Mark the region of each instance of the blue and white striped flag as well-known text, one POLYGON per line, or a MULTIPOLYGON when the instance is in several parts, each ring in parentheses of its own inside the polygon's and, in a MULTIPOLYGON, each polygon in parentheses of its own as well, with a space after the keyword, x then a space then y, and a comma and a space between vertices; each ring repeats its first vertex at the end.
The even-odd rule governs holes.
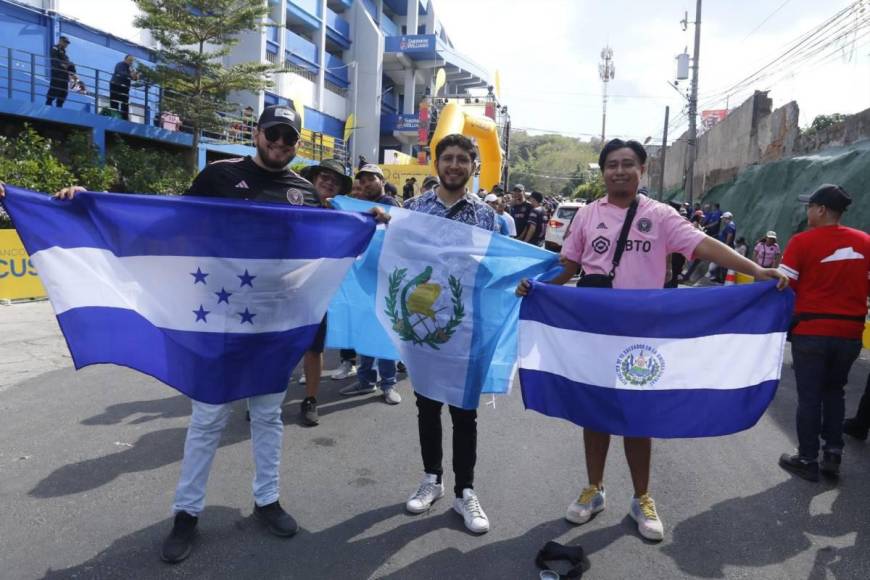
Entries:
POLYGON ((106 362, 123 365, 151 375, 198 401, 214 404, 284 390, 295 365, 310 346, 331 298, 358 254, 365 249, 374 231, 374 221, 361 215, 276 204, 202 198, 80 193, 71 202, 51 199, 45 195, 7 186, 5 205, 47 291, 77 368, 106 362))
MULTIPOLYGON (((366 257, 358 263, 345 282, 356 286, 346 291, 367 297, 352 304, 346 300, 330 305, 328 335, 356 320, 379 320, 384 333, 369 332, 357 338, 367 343, 357 348, 371 356, 395 357, 395 350, 406 365, 415 391, 425 396, 454 406, 470 409, 478 407, 481 393, 505 393, 509 391, 516 365, 519 301, 513 291, 521 278, 532 278, 550 272, 559 265, 556 254, 483 229, 432 215, 390 207, 391 220, 380 238, 376 235, 366 257), (375 353, 372 346, 384 335, 392 342, 391 352, 375 353)), ((366 211, 372 204, 347 198, 335 198, 334 203, 340 209, 366 211)))
POLYGON ((573 288, 536 284, 521 305, 519 353, 520 379, 526 407, 594 430, 618 435, 666 438, 720 436, 750 428, 757 422, 774 396, 780 377, 785 339, 793 307, 793 291, 778 292, 774 282, 727 287, 684 290, 609 290, 573 288))

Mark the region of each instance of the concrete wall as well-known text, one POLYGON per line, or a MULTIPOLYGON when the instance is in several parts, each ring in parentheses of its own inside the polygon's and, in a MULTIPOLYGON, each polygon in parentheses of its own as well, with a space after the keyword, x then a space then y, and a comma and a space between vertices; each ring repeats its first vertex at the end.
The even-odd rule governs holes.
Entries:
MULTIPOLYGON (((799 108, 797 102, 790 102, 772 111, 772 101, 766 92, 758 92, 730 112, 725 119, 698 138, 698 153, 693 175, 695 196, 699 196, 716 186, 734 179, 739 173, 749 166, 814 152, 827 147, 845 145, 870 138, 870 109, 848 117, 845 121, 812 135, 801 135, 799 124, 799 108)), ((664 171, 664 191, 684 188, 687 154, 687 132, 667 147, 664 171)), ((650 158, 645 184, 655 192, 662 169, 659 155, 650 158)))

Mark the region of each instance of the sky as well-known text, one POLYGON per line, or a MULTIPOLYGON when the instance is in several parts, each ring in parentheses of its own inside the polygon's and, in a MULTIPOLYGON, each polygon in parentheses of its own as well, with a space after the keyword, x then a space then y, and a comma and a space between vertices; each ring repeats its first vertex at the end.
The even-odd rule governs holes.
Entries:
MULTIPOLYGON (((430 0, 456 48, 501 78, 501 102, 510 108, 513 127, 560 133, 587 139, 601 134, 602 86, 598 73, 601 49, 608 44, 614 52, 615 78, 608 84, 607 137, 651 138, 651 143, 661 142, 665 106, 671 106, 670 142, 687 129, 685 95, 690 81, 680 81, 678 91, 666 84, 676 78, 676 54, 693 49, 694 26, 683 32, 680 22, 688 10, 690 23, 695 20, 695 1, 691 0, 449 0, 430 0)), ((794 99, 800 107, 800 126, 808 126, 817 114, 850 113, 870 108, 870 29, 849 35, 808 61, 790 67, 728 99, 719 94, 781 55, 793 41, 856 0, 706 0, 702 13, 699 79, 700 109, 735 108, 755 90, 768 90, 776 108, 794 99)), ((131 25, 134 11, 131 1, 113 1, 109 12, 105 0, 60 0, 61 10, 97 27, 138 42, 139 34, 131 25)), ((863 0, 863 19, 870 19, 870 0, 863 0)))
MULTIPOLYGON (((672 120, 685 120, 671 127, 670 141, 686 130, 686 99, 666 83, 676 77, 676 54, 693 49, 694 26, 683 32, 680 22, 688 9, 690 22, 695 20, 695 2, 683 0, 615 0, 594 2, 587 0, 431 0, 455 47, 491 71, 499 70, 503 101, 510 109, 513 126, 586 137, 601 134, 602 86, 598 73, 601 49, 608 44, 614 52, 615 78, 608 84, 607 135, 661 141, 665 105, 670 106, 672 120)), ((789 43, 850 4, 855 0, 735 0, 727 1, 706 1, 702 10, 699 86, 701 108, 726 108, 726 99, 706 100, 705 96, 732 86, 781 54, 789 43)), ((800 125, 807 126, 817 114, 854 113, 870 107, 870 34, 847 43, 822 66, 809 67, 806 62, 781 78, 768 80, 729 100, 728 107, 736 107, 751 94, 751 89, 768 90, 776 108, 794 99, 800 106, 800 125)), ((865 0, 864 18, 870 17, 870 1, 865 0)), ((690 81, 682 81, 679 86, 684 95, 690 81)), ((833 45, 819 56, 838 50, 833 45)))

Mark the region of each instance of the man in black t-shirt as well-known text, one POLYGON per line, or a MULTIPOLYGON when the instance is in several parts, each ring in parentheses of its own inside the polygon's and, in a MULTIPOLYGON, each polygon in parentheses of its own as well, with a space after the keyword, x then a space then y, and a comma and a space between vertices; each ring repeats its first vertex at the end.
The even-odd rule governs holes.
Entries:
POLYGON ((525 194, 525 187, 521 184, 516 184, 512 189, 512 205, 510 209, 511 216, 514 218, 517 234, 517 239, 522 240, 525 232, 530 213, 532 208, 531 204, 526 201, 525 194))
MULTIPOLYGON (((264 110, 253 133, 256 156, 213 162, 198 174, 186 195, 277 202, 319 207, 320 203, 312 184, 287 167, 295 156, 301 129, 301 121, 293 106, 271 106, 264 110)), ((179 563, 190 555, 199 515, 204 507, 207 480, 223 429, 231 412, 230 404, 214 405, 192 400, 192 410, 173 507, 175 515, 173 527, 162 548, 161 558, 168 563, 179 563)), ((256 474, 254 482, 254 516, 263 522, 272 534, 283 537, 293 536, 298 530, 297 522, 279 505, 279 471, 283 434, 281 410, 285 392, 247 398, 256 474)), ((75 186, 63 189, 54 195, 60 199, 71 199, 84 188, 75 186)), ((322 349, 325 338, 325 323, 320 329, 310 350, 322 349)))
POLYGON ((530 196, 530 203, 531 209, 528 214, 526 227, 520 238, 521 240, 536 246, 541 246, 544 240, 547 221, 547 214, 542 206, 543 200, 543 195, 539 192, 533 191, 530 196))

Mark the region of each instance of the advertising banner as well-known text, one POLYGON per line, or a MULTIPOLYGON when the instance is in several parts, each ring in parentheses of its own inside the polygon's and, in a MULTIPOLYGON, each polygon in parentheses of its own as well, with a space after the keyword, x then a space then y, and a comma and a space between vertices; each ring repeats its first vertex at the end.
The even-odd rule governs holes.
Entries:
POLYGON ((46 293, 38 277, 36 269, 33 265, 16 231, 11 229, 1 229, 0 234, 0 300, 14 300, 46 297, 46 293))

